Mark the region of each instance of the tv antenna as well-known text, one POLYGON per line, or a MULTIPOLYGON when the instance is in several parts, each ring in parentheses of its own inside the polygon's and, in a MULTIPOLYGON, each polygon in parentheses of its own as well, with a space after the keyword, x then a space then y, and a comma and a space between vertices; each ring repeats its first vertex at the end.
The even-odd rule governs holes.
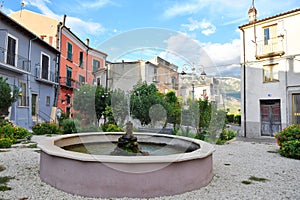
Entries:
POLYGON ((0 10, 1 12, 4 5, 4 1, 3 0, 0 4, 0 10))
POLYGON ((25 7, 25 3, 24 0, 21 0, 21 5, 20 16, 21 18, 23 8, 25 7))

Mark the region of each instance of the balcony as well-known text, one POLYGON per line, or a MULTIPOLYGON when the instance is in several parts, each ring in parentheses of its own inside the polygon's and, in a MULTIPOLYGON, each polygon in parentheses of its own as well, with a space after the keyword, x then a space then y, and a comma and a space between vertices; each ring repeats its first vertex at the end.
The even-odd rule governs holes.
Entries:
POLYGON ((279 36, 274 38, 271 38, 266 41, 265 40, 257 41, 256 54, 256 59, 269 58, 267 57, 281 56, 285 54, 284 49, 283 38, 285 37, 282 35, 279 36))
POLYGON ((0 48, 0 67, 9 70, 22 74, 27 73, 27 74, 30 73, 31 70, 30 65, 30 60, 17 54, 14 54, 10 53, 5 49, 1 47, 0 48))
POLYGON ((60 86, 65 87, 71 89, 76 89, 80 88, 81 83, 69 77, 60 77, 60 86))
POLYGON ((42 82, 48 84, 58 84, 56 78, 55 72, 46 73, 44 72, 41 73, 41 70, 38 66, 35 70, 35 74, 34 74, 36 82, 37 81, 42 82))

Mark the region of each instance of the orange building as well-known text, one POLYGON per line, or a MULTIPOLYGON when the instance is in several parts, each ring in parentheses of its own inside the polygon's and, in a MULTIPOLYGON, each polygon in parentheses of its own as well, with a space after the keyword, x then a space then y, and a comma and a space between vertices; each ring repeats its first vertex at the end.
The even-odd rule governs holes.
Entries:
POLYGON ((58 99, 57 106, 59 108, 64 112, 71 114, 73 113, 72 104, 74 89, 78 89, 82 84, 96 85, 95 80, 93 72, 105 66, 107 54, 92 48, 89 45, 89 39, 86 40, 86 43, 82 42, 70 29, 65 26, 66 15, 60 27, 60 34, 58 39, 59 41, 61 53, 60 68, 60 86, 58 99))
POLYGON ((9 15, 18 22, 26 27, 45 41, 60 50, 61 54, 59 66, 59 85, 56 97, 56 108, 61 110, 62 112, 67 113, 71 116, 74 111, 72 107, 72 102, 75 88, 76 90, 83 84, 96 85, 93 72, 105 66, 107 54, 104 53, 89 46, 89 38, 84 42, 73 33, 69 28, 65 26, 66 14, 64 17, 62 22, 41 14, 26 10, 23 10, 9 15))

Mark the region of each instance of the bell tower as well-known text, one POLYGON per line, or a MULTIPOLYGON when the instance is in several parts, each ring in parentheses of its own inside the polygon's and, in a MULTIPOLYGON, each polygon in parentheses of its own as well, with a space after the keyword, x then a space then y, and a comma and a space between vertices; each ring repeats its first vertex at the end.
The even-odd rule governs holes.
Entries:
POLYGON ((248 11, 248 13, 249 23, 253 23, 257 21, 257 11, 254 5, 254 0, 252 0, 252 5, 251 7, 248 11))

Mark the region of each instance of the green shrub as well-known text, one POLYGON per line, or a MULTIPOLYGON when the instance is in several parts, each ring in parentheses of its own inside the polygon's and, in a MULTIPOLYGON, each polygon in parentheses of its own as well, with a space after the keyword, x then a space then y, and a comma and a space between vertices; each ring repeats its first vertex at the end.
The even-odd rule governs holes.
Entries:
POLYGON ((89 125, 83 126, 80 127, 79 132, 98 132, 99 131, 99 127, 92 124, 87 124, 89 125))
POLYGON ((234 123, 241 125, 241 116, 242 115, 238 114, 234 116, 234 123))
POLYGON ((14 134, 14 138, 17 139, 28 139, 28 141, 31 137, 32 136, 27 129, 20 127, 15 127, 14 130, 15 128, 14 134))
POLYGON ((234 121, 234 114, 228 114, 227 113, 226 118, 228 122, 229 123, 233 123, 234 121))
POLYGON ((196 138, 194 139, 205 140, 206 136, 210 133, 206 130, 202 130, 201 133, 202 134, 198 134, 194 137, 196 138))
MULTIPOLYGON (((78 121, 70 118, 71 119, 65 119, 61 121, 62 131, 63 134, 66 134, 77 133, 76 124, 75 126, 76 121, 78 124, 78 121)), ((77 127, 79 127, 78 125, 77 127)))
POLYGON ((2 127, 6 125, 10 125, 13 126, 13 124, 7 120, 3 119, 0 119, 0 127, 2 127))
POLYGON ((11 139, 7 138, 1 138, 0 141, 0 148, 10 148, 13 143, 13 141, 11 139))
POLYGON ((0 127, 0 138, 7 138, 11 140, 13 144, 14 142, 15 144, 16 140, 14 137, 14 134, 15 130, 13 126, 11 124, 7 124, 7 125, 0 127))
POLYGON ((125 130, 123 130, 118 126, 114 124, 103 124, 101 127, 102 131, 105 132, 122 132, 125 130))
POLYGON ((292 158, 300 159, 300 125, 298 125, 294 124, 287 127, 281 131, 275 134, 275 138, 277 139, 277 142, 280 147, 279 151, 280 155, 287 157, 292 158))
POLYGON ((294 124, 287 127, 281 131, 275 134, 275 137, 277 140, 280 147, 282 143, 293 140, 300 140, 300 125, 298 125, 294 124))
POLYGON ((300 140, 298 139, 296 140, 292 140, 281 143, 280 149, 279 151, 280 155, 291 158, 300 159, 300 140))
POLYGON ((219 145, 226 143, 226 141, 233 139, 237 134, 237 132, 232 130, 227 129, 223 129, 217 141, 216 140, 216 144, 220 144, 219 145))
POLYGON ((60 130, 58 126, 56 124, 52 123, 39 123, 32 127, 33 134, 36 135, 45 135, 60 134, 60 130))

